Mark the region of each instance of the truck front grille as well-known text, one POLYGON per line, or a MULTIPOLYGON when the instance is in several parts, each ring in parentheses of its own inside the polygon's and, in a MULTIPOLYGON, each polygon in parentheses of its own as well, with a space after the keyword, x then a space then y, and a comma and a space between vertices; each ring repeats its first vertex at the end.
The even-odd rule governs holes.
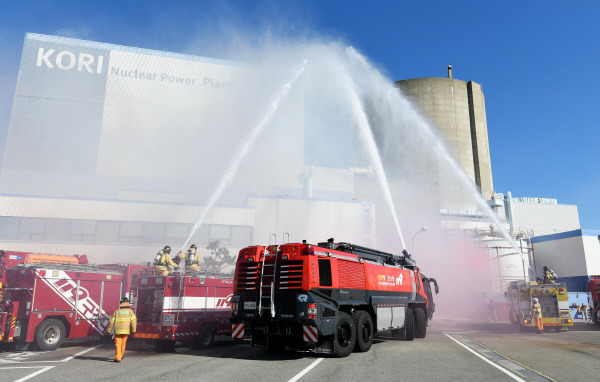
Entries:
POLYGON ((296 289, 302 289, 302 284, 303 260, 283 260, 280 270, 279 290, 296 289))
POLYGON ((259 268, 260 264, 255 262, 250 263, 246 263, 240 264, 240 268, 238 274, 237 291, 256 290, 258 287, 260 279, 260 270, 259 268))

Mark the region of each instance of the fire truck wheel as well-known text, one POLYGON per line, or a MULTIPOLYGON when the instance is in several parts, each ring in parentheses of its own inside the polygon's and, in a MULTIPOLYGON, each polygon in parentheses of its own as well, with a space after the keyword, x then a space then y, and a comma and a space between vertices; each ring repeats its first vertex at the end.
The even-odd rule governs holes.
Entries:
POLYGON ((405 340, 410 341, 414 340, 415 336, 415 327, 414 316, 412 308, 407 308, 407 310, 405 316, 405 340))
POLYGON ((415 334, 415 338, 425 338, 426 336, 427 324, 427 320, 425 311, 421 308, 416 308, 412 311, 414 312, 415 334))
POLYGON ((350 315, 344 312, 339 312, 336 324, 335 341, 334 347, 335 353, 338 357, 346 357, 350 355, 355 347, 356 337, 356 326, 350 315))
POLYGON ((202 349, 207 348, 213 345, 215 337, 214 333, 213 328, 204 326, 200 331, 199 335, 197 339, 197 348, 202 349))
POLYGON ((43 351, 51 351, 59 348, 65 339, 66 331, 64 324, 60 320, 54 319, 47 319, 40 324, 36 329, 35 334, 35 342, 39 349, 43 351))
POLYGON ((157 340, 156 342, 156 346, 160 352, 167 353, 171 353, 175 352, 175 347, 176 341, 170 340, 157 340))
POLYGON ((371 317, 369 313, 365 311, 356 311, 352 316, 356 326, 356 342, 354 350, 360 352, 365 352, 369 351, 371 346, 373 342, 373 325, 371 317))

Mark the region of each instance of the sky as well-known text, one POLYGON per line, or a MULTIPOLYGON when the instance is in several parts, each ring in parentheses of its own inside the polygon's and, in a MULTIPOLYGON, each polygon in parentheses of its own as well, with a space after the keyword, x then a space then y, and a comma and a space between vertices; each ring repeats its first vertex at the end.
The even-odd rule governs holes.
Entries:
POLYGON ((31 32, 165 51, 228 59, 226 50, 220 50, 218 42, 241 45, 244 39, 256 40, 309 38, 341 41, 345 45, 352 46, 368 58, 392 81, 424 77, 445 77, 448 64, 453 66, 453 78, 481 83, 485 97, 494 191, 504 193, 511 191, 513 197, 535 197, 556 198, 560 204, 577 205, 582 229, 600 229, 600 172, 598 166, 600 77, 597 66, 600 59, 597 38, 600 34, 600 2, 522 1, 485 2, 479 1, 254 1, 106 1, 100 2, 27 0, 17 2, 0 1, 0 146, 4 146, 25 34, 31 32))

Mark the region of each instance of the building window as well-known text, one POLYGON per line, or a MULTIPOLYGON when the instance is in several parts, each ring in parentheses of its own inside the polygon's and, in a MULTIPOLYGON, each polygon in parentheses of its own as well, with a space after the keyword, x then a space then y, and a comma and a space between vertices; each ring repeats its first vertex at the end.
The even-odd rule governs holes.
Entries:
POLYGON ((15 217, 8 217, 2 216, 0 219, 0 240, 17 240, 19 232, 19 226, 21 218, 15 217))
POLYGON ((96 220, 71 220, 71 230, 70 241, 75 242, 93 242, 96 229, 96 220))
POLYGON ((118 242, 123 243, 141 243, 142 241, 143 227, 143 223, 139 222, 121 222, 120 225, 119 235, 118 242))
POLYGON ((167 227, 167 223, 151 223, 145 222, 147 223, 143 223, 143 235, 142 239, 144 243, 160 243, 164 242, 166 235, 167 227))
POLYGON ((113 221, 97 221, 95 238, 94 239, 95 242, 106 243, 117 243, 119 238, 119 229, 120 227, 119 222, 113 221))
POLYGON ((240 246, 244 247, 252 244, 252 227, 248 226, 231 226, 231 236, 230 245, 235 246, 240 246))
POLYGON ((18 240, 43 241, 46 224, 46 219, 40 218, 21 218, 19 230, 18 240))
POLYGON ((71 221, 67 219, 46 219, 46 223, 44 239, 46 241, 60 242, 69 241, 70 237, 71 221))

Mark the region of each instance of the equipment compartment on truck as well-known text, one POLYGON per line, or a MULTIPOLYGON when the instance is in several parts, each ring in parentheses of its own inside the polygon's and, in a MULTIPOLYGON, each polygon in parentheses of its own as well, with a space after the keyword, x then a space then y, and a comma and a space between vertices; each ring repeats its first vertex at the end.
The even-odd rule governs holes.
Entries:
POLYGON ((229 322, 233 280, 229 277, 212 276, 205 274, 191 274, 176 273, 166 276, 157 276, 150 273, 139 274, 132 286, 130 294, 133 308, 137 317, 137 331, 132 337, 139 338, 144 338, 155 343, 160 350, 167 352, 173 351, 176 341, 186 343, 193 347, 204 348, 212 345, 216 335, 231 335, 231 326, 229 322))

